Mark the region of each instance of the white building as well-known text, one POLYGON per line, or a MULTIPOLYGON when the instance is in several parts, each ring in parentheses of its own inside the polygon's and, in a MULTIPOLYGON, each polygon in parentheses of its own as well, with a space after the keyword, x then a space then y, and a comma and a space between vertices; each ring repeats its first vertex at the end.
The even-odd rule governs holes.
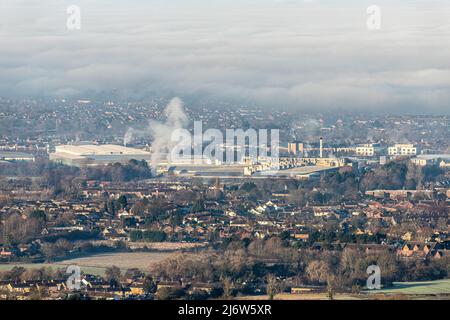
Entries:
POLYGON ((391 156, 412 156, 417 155, 417 148, 412 144, 397 144, 393 146, 388 148, 388 154, 391 156))
POLYGON ((114 163, 125 163, 133 159, 138 161, 142 160, 149 161, 151 157, 151 153, 138 149, 125 147, 118 145, 61 145, 55 147, 55 152, 50 154, 50 160, 57 161, 70 165, 79 166, 89 166, 104 165, 114 163))
POLYGON ((356 147, 356 155, 361 156, 366 156, 371 157, 376 155, 380 153, 381 149, 379 145, 380 144, 364 144, 356 147))
POLYGON ((442 160, 439 165, 441 168, 450 168, 450 162, 445 162, 447 161, 442 160))
POLYGON ((5 151, 7 152, 0 151, 0 160, 3 161, 9 161, 7 162, 14 161, 29 161, 33 162, 35 161, 35 157, 33 155, 21 152, 13 152, 5 151))
POLYGON ((418 156, 411 159, 410 161, 416 165, 421 166, 435 165, 439 165, 442 168, 446 168, 450 167, 446 162, 450 162, 450 155, 448 154, 431 154, 429 155, 418 155, 418 156))

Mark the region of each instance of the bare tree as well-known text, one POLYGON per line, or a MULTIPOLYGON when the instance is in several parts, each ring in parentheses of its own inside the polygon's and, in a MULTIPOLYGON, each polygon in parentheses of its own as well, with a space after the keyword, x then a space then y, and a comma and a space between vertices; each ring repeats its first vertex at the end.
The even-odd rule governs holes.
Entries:
POLYGON ((223 298, 226 299, 231 299, 234 285, 232 280, 228 277, 224 277, 222 280, 223 290, 223 298))
POLYGON ((267 288, 266 290, 269 297, 269 300, 273 300, 274 296, 282 291, 282 287, 279 281, 274 275, 270 274, 267 277, 267 288))

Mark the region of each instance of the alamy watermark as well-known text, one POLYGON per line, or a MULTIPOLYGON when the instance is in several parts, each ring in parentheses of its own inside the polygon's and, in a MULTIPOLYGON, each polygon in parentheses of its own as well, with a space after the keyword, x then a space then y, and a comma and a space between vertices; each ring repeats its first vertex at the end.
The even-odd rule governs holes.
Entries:
POLYGON ((279 170, 279 129, 246 129, 225 129, 225 136, 222 131, 218 129, 209 129, 203 132, 203 125, 201 121, 195 121, 194 126, 193 135, 188 129, 177 129, 172 132, 171 139, 172 143, 174 144, 169 153, 169 163, 176 163, 210 164, 223 165, 232 165, 238 163, 256 167, 257 166, 262 174, 270 174, 279 170))
MULTIPOLYGON (((81 8, 77 5, 71 5, 67 7, 66 12, 68 15, 67 19, 66 24, 67 29, 71 31, 76 30, 81 30, 81 8)), ((381 8, 376 5, 371 5, 367 8, 366 12, 369 16, 366 23, 368 30, 372 31, 376 31, 381 29, 381 8)))
POLYGON ((369 16, 367 20, 367 26, 368 30, 373 31, 380 30, 381 28, 381 8, 376 5, 372 5, 367 8, 367 13, 369 16))
POLYGON ((366 273, 370 275, 367 280, 366 285, 367 289, 372 290, 377 290, 381 289, 381 270, 379 266, 375 265, 370 265, 367 269, 366 273))
POLYGON ((66 286, 68 290, 73 291, 79 291, 81 288, 81 270, 79 266, 75 265, 71 265, 67 268, 66 272, 69 276, 66 282, 66 286))
POLYGON ((80 30, 81 28, 81 8, 76 5, 72 5, 68 7, 66 11, 68 15, 67 22, 66 20, 66 25, 67 29, 72 31, 75 30, 80 30))

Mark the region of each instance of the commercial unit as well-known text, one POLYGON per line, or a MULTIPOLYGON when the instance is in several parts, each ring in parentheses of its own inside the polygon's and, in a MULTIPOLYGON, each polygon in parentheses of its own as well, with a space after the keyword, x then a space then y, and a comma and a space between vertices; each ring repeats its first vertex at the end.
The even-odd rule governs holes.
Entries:
POLYGON ((133 159, 138 161, 142 160, 149 161, 151 157, 151 153, 139 149, 126 147, 117 145, 61 145, 55 147, 55 152, 50 154, 50 160, 57 161, 68 165, 79 166, 93 166, 110 164, 115 163, 125 163, 133 159))
POLYGON ((0 154, 0 160, 3 161, 11 162, 12 161, 34 161, 35 159, 35 157, 33 155, 21 152, 13 152, 5 151, 7 152, 1 151, 0 154))
POLYGON ((430 154, 428 155, 420 155, 411 159, 410 161, 416 165, 421 166, 435 165, 439 165, 440 167, 445 168, 447 167, 446 164, 450 159, 450 155, 448 154, 430 154))
POLYGON ((288 152, 291 154, 296 154, 294 155, 303 154, 304 150, 304 144, 301 142, 297 141, 293 141, 288 144, 288 152))
POLYGON ((417 148, 412 144, 397 144, 393 146, 388 148, 388 152, 389 156, 412 156, 417 155, 417 148))
POLYGON ((364 144, 356 147, 356 155, 361 156, 366 156, 371 157, 380 154, 382 150, 379 144, 364 144))

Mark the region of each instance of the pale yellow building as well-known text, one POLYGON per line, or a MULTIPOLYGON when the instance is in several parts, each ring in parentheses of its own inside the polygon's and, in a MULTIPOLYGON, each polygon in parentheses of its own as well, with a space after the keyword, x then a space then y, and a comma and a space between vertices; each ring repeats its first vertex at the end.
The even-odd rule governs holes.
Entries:
POLYGON ((417 148, 412 144, 397 144, 393 146, 388 148, 388 154, 391 156, 412 156, 417 155, 417 148))

